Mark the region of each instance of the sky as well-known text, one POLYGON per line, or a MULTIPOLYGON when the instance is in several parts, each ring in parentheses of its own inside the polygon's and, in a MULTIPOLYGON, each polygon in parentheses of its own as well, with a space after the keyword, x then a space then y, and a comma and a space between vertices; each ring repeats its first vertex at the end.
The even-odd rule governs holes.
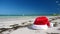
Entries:
POLYGON ((51 14, 56 13, 56 14, 60 13, 59 11, 60 5, 60 0, 0 0, 0 15, 22 15, 23 14, 27 15, 34 14, 51 14))

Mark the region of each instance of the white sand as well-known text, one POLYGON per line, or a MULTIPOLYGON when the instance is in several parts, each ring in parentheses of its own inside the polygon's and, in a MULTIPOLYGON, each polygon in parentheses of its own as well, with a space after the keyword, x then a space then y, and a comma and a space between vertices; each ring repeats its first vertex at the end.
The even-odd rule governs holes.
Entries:
MULTIPOLYGON (((26 27, 17 29, 18 30, 14 30, 11 32, 8 33, 10 34, 47 34, 47 32, 50 33, 60 33, 60 30, 56 30, 59 28, 60 28, 60 25, 59 23, 57 27, 50 28, 46 30, 33 30, 26 27)), ((21 23, 27 22, 28 23, 33 23, 35 19, 37 16, 35 17, 26 17, 22 18, 24 17, 20 18, 13 18, 1 19, 0 22, 0 28, 4 28, 2 27, 6 28, 10 28, 10 25, 16 24, 23 25, 21 23), (33 22, 28 22, 28 21, 32 21, 33 22)), ((60 19, 58 19, 53 21, 52 20, 52 24, 54 22, 59 22, 60 23, 60 19)), ((53 18, 57 16, 55 16, 48 16, 48 18, 53 18)), ((3 34, 8 34, 5 32, 3 32, 3 34)))

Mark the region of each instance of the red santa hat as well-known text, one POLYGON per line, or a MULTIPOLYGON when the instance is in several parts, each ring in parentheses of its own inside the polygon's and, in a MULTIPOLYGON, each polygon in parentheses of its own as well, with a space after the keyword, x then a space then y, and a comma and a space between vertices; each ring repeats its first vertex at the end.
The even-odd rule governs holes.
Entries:
POLYGON ((39 16, 41 17, 37 17, 34 22, 35 25, 47 25, 49 28, 50 24, 50 23, 47 17, 45 16, 39 16))

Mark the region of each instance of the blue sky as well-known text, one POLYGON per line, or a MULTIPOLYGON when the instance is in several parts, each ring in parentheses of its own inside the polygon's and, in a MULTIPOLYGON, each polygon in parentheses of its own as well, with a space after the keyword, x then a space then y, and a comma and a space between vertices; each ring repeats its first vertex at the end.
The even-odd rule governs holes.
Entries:
POLYGON ((34 14, 50 14, 57 13, 58 14, 59 13, 57 9, 58 8, 59 10, 60 6, 59 3, 60 5, 60 0, 0 0, 0 14, 3 15, 18 15, 27 14, 25 15, 29 14, 27 15, 34 14))

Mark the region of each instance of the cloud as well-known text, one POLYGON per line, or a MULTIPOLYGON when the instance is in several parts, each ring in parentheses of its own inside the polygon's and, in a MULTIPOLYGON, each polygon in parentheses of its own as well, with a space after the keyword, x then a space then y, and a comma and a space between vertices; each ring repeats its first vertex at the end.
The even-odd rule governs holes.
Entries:
POLYGON ((59 3, 59 1, 56 1, 56 3, 59 3))

